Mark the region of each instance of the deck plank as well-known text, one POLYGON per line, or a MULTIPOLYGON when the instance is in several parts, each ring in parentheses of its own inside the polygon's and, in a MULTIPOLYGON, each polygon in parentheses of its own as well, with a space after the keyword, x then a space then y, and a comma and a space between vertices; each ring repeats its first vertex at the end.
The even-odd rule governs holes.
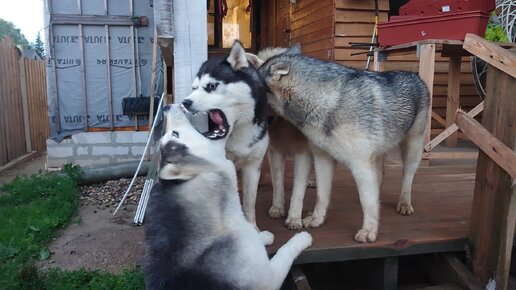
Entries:
MULTIPOLYGON (((387 166, 383 185, 381 191, 381 214, 378 241, 370 244, 359 244, 353 239, 362 222, 362 213, 354 180, 348 170, 342 167, 337 168, 334 180, 331 200, 326 221, 322 227, 308 230, 314 238, 313 246, 305 251, 295 262, 300 264, 305 263, 340 261, 348 260, 464 250, 468 234, 475 175, 475 165, 466 165, 421 167, 415 175, 412 198, 415 212, 412 216, 401 216, 395 211, 399 195, 402 170, 400 166, 394 165, 387 166)), ((266 216, 272 200, 272 186, 268 168, 263 168, 256 208, 258 226, 262 230, 268 230, 275 234, 275 243, 267 249, 272 254, 296 232, 290 231, 283 225, 284 219, 274 220, 266 216)), ((304 203, 303 218, 314 208, 316 190, 308 187, 304 203)), ((287 170, 285 187, 286 193, 286 205, 288 210, 292 179, 292 170, 287 170)), ((291 164, 287 164, 287 168, 291 168, 291 164)))

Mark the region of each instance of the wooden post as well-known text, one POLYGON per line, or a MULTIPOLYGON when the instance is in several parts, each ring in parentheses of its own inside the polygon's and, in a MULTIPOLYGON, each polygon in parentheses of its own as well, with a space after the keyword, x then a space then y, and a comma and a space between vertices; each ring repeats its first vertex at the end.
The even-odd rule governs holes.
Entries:
MULTIPOLYGON (((451 56, 449 60, 448 83, 447 103, 446 110, 446 128, 447 128, 454 124, 455 113, 459 107, 460 89, 461 60, 461 56, 456 54, 451 56)), ((457 147, 457 133, 456 131, 448 137, 445 141, 446 146, 453 147, 457 147)))
MULTIPOLYGON (((435 59, 435 44, 424 44, 419 46, 419 75, 428 87, 430 97, 429 110, 429 114, 428 118, 426 131, 425 136, 425 145, 431 140, 431 123, 432 119, 431 114, 432 110, 433 88, 434 81, 435 59)), ((422 165, 428 165, 429 161, 423 160, 422 165)))
MULTIPOLYGON (((478 160, 471 218, 471 225, 469 242, 471 247, 473 259, 473 272, 485 287, 490 280, 496 282, 496 289, 507 289, 509 270, 516 215, 516 194, 509 174, 488 157, 484 152, 480 152, 478 160)), ((516 104, 514 98, 514 91, 516 91, 516 79, 490 65, 487 75, 487 93, 482 125, 503 143, 513 150, 516 148, 516 104)))
POLYGON ((25 140, 26 152, 28 153, 32 152, 31 131, 29 117, 29 109, 28 102, 27 85, 25 65, 25 58, 21 57, 19 60, 19 64, 20 84, 22 101, 23 119, 25 136, 25 140))
POLYGON ((387 59, 387 54, 383 52, 380 52, 376 50, 374 53, 374 57, 373 68, 374 71, 381 72, 385 70, 385 62, 387 59))
POLYGON ((371 268, 371 279, 369 282, 370 289, 376 289, 393 290, 397 289, 398 269, 398 257, 386 257, 386 258, 375 259, 371 268))

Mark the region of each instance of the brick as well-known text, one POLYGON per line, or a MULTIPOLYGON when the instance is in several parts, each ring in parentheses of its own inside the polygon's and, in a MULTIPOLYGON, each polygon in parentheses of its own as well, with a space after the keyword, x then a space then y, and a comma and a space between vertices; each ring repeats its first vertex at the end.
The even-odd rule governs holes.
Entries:
POLYGON ((138 157, 138 158, 142 156, 143 152, 144 152, 145 146, 130 146, 132 155, 138 157))
POLYGON ((72 139, 74 143, 79 144, 104 144, 113 142, 111 137, 112 133, 110 132, 87 132, 85 133, 80 133, 72 135, 72 139))
POLYGON ((136 143, 141 143, 145 144, 147 141, 148 136, 148 132, 136 132, 126 131, 124 132, 117 132, 113 133, 115 134, 114 142, 118 144, 123 143, 135 144, 136 143))
POLYGON ((57 146, 53 146, 47 147, 47 156, 51 158, 51 159, 56 158, 63 158, 70 157, 74 156, 73 147, 71 146, 57 146))
POLYGON ((89 147, 87 146, 79 146, 81 147, 77 147, 76 152, 78 156, 89 155, 88 151, 89 147))
POLYGON ((123 146, 93 146, 92 149, 92 156, 98 156, 107 155, 111 156, 120 155, 128 155, 129 153, 129 147, 123 146))
POLYGON ((78 159, 74 162, 77 164, 83 167, 95 166, 96 165, 108 164, 112 163, 112 160, 109 158, 99 158, 93 159, 89 158, 91 159, 78 159))

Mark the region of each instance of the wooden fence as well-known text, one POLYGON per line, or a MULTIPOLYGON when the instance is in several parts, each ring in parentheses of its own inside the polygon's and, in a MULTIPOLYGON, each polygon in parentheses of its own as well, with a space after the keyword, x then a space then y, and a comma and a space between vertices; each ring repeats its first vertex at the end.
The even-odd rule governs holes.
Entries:
POLYGON ((9 36, 0 41, 0 168, 7 163, 14 161, 35 151, 43 153, 46 149, 46 140, 49 134, 45 69, 44 61, 39 61, 21 58, 19 51, 13 43, 9 36))

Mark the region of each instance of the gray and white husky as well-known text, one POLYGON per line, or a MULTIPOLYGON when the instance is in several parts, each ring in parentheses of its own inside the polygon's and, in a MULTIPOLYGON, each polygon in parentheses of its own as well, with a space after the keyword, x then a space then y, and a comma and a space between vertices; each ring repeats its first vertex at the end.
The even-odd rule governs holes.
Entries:
POLYGON ((145 229, 145 251, 144 270, 147 289, 193 289, 230 290, 234 289, 267 290, 280 288, 295 258, 313 242, 310 234, 303 232, 297 234, 278 250, 272 259, 268 258, 265 246, 273 243, 274 237, 270 232, 257 232, 253 224, 247 221, 242 211, 237 190, 237 179, 234 164, 225 157, 226 137, 215 139, 205 137, 194 128, 181 109, 173 105, 167 113, 167 128, 166 133, 159 142, 160 164, 158 172, 159 182, 153 187, 148 206, 145 229))
POLYGON ((269 59, 260 67, 259 71, 271 92, 268 100, 273 110, 299 128, 313 145, 314 160, 317 184, 317 201, 313 214, 305 218, 307 226, 319 226, 324 222, 329 201, 334 168, 334 160, 346 164, 350 169, 356 182, 364 216, 362 227, 355 236, 355 240, 362 242, 374 242, 377 238, 379 223, 379 191, 383 177, 384 156, 388 150, 400 144, 404 164, 400 198, 396 209, 400 214, 409 215, 414 212, 411 202, 411 188, 414 175, 419 165, 424 145, 424 134, 428 118, 430 96, 427 87, 417 74, 405 71, 369 72, 346 67, 333 62, 323 61, 300 54, 283 53, 269 59))
POLYGON ((241 172, 243 192, 243 211, 250 222, 255 223, 255 206, 257 190, 260 177, 261 164, 268 147, 269 139, 267 129, 268 108, 265 83, 260 77, 256 68, 248 62, 244 48, 240 42, 236 41, 226 57, 214 57, 205 62, 200 68, 192 86, 194 91, 182 101, 183 107, 192 112, 200 111, 209 112, 210 120, 210 130, 205 136, 215 140, 229 135, 226 147, 226 153, 229 158, 241 172))

